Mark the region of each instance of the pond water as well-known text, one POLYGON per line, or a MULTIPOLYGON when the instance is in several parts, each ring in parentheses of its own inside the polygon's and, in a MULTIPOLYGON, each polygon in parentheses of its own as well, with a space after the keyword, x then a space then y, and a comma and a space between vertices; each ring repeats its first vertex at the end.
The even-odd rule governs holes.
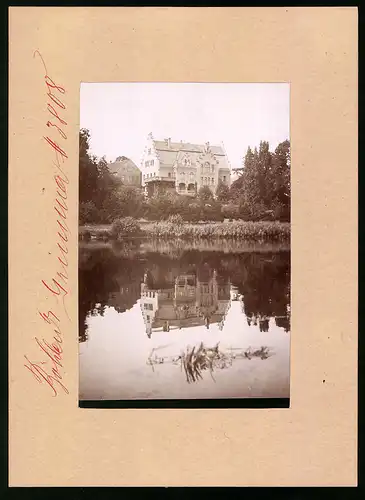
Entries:
POLYGON ((278 245, 262 244, 250 245, 239 242, 197 242, 188 244, 180 241, 131 241, 116 245, 97 243, 80 244, 79 255, 79 396, 80 400, 177 399, 232 398, 289 398, 290 310, 290 248, 278 245))

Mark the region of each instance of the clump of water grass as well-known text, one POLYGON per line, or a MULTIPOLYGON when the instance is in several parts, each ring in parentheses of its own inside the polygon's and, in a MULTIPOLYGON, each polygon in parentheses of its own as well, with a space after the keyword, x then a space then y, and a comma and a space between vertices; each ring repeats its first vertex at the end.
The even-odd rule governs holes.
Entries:
POLYGON ((262 346, 256 349, 249 348, 245 349, 235 348, 231 348, 225 351, 220 348, 219 343, 212 347, 207 347, 202 341, 198 346, 188 347, 178 356, 172 357, 164 357, 156 355, 156 349, 153 349, 147 361, 152 367, 153 371, 156 364, 163 364, 171 362, 174 364, 180 364, 181 368, 184 372, 188 383, 193 383, 203 379, 203 372, 208 372, 215 383, 213 372, 218 369, 220 370, 230 368, 234 361, 241 359, 251 360, 254 358, 260 358, 265 361, 273 354, 267 346, 262 346))

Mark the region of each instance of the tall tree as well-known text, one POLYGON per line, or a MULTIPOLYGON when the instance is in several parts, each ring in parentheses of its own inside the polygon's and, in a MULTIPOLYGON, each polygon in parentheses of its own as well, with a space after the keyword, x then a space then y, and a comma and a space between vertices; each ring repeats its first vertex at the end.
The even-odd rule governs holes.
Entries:
POLYGON ((79 195, 80 203, 94 201, 98 186, 98 171, 96 158, 90 154, 89 150, 90 148, 90 132, 86 129, 81 129, 79 135, 79 195))
POLYGON ((266 141, 261 141, 258 154, 257 174, 260 200, 268 210, 270 208, 272 199, 273 192, 272 171, 272 155, 269 150, 269 143, 266 141))
POLYGON ((228 185, 221 181, 219 181, 216 191, 216 197, 219 202, 224 203, 228 202, 230 197, 230 191, 228 185))
POLYGON ((249 146, 244 159, 244 167, 242 175, 232 185, 231 191, 234 201, 240 205, 240 213, 243 218, 247 220, 254 220, 261 219, 265 212, 265 207, 263 194, 264 192, 264 178, 263 174, 264 156, 264 150, 262 146, 261 156, 255 147, 254 152, 249 146))
POLYGON ((80 151, 79 149, 80 201, 79 214, 81 223, 109 223, 116 219, 130 215, 137 216, 141 213, 143 202, 143 196, 139 189, 128 186, 123 186, 121 180, 110 171, 108 163, 104 157, 98 160, 90 154, 90 132, 86 129, 81 129, 79 136, 80 151))
POLYGON ((206 203, 213 201, 214 197, 212 192, 208 186, 202 186, 199 190, 198 195, 199 202, 206 203))
POLYGON ((289 141, 285 141, 277 146, 275 153, 270 152, 268 141, 260 141, 259 151, 255 148, 254 152, 249 146, 244 159, 244 166, 243 171, 239 178, 233 183, 230 190, 230 194, 232 201, 239 204, 241 216, 245 219, 254 220, 271 219, 286 220, 290 220, 290 145, 289 141))
POLYGON ((273 156, 272 177, 274 195, 273 204, 275 207, 276 217, 284 221, 290 221, 290 207, 291 197, 290 174, 290 142, 287 140, 278 145, 273 156))

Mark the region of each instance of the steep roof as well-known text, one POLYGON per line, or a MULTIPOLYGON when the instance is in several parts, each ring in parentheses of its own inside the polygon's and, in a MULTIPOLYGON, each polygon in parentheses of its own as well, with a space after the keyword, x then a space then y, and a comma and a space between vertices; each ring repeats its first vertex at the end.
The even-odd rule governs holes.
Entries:
MULTIPOLYGON (((166 165, 173 165, 174 163, 183 152, 187 152, 192 156, 192 160, 195 162, 200 154, 204 153, 206 149, 206 145, 201 145, 189 143, 177 142, 170 142, 169 146, 166 141, 153 140, 154 146, 159 157, 161 164, 166 165)), ((212 154, 218 157, 226 157, 225 153, 222 146, 210 145, 210 150, 212 154)))
MULTIPOLYGON (((170 148, 165 141, 160 141, 154 140, 154 145, 156 150, 160 152, 162 151, 178 153, 180 151, 186 151, 196 153, 204 153, 206 145, 201 145, 188 143, 178 142, 170 142, 170 148)), ((220 156, 225 156, 225 152, 221 146, 210 145, 211 152, 215 155, 220 156)))
POLYGON ((161 163, 167 165, 173 165, 178 153, 178 151, 164 150, 159 150, 156 148, 161 163))
POLYGON ((134 175, 138 175, 141 173, 139 168, 137 167, 133 161, 128 158, 124 157, 118 157, 115 162, 111 163, 108 165, 110 172, 114 173, 118 175, 125 175, 125 173, 129 172, 134 175))

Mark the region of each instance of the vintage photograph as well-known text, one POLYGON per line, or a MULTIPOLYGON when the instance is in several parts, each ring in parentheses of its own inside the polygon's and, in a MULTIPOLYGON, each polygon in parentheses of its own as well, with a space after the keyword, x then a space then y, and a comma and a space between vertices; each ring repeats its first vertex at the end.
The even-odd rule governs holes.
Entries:
POLYGON ((80 90, 79 176, 79 401, 185 400, 290 400, 290 212, 291 202, 290 167, 290 85, 285 83, 82 83, 80 90))

